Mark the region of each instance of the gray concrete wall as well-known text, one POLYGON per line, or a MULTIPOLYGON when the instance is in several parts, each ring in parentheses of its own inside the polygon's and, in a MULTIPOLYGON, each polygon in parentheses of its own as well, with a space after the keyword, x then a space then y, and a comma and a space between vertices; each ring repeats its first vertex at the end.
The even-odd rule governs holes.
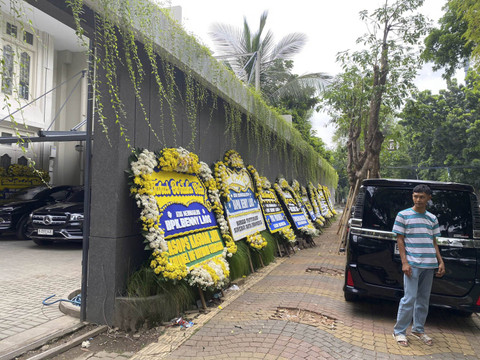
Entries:
MULTIPOLYGON (((139 55, 145 67, 145 77, 141 87, 141 99, 152 128, 159 138, 155 137, 144 118, 140 103, 136 98, 127 71, 119 61, 116 72, 118 87, 126 116, 120 119, 125 129, 131 146, 159 150, 165 147, 182 146, 198 154, 201 160, 211 164, 222 159, 225 152, 233 147, 241 154, 246 164, 251 164, 272 181, 281 174, 289 180, 295 177, 304 184, 307 176, 303 160, 292 162, 288 160, 289 145, 286 158, 280 151, 265 147, 263 143, 252 143, 249 139, 247 128, 247 114, 255 115, 262 114, 262 119, 274 143, 276 135, 290 140, 294 131, 278 134, 279 127, 284 126, 284 121, 279 115, 269 112, 260 101, 193 40, 184 34, 167 18, 158 22, 161 28, 156 43, 158 53, 167 58, 176 66, 175 77, 181 99, 185 97, 185 72, 189 72, 211 92, 217 94, 217 108, 212 110, 213 104, 211 95, 205 106, 199 108, 195 125, 196 130, 194 145, 188 148, 192 138, 192 128, 188 121, 184 105, 177 94, 175 106, 176 133, 172 125, 168 108, 165 103, 162 113, 158 98, 157 86, 149 68, 147 57, 141 50, 139 55), (242 111, 242 123, 234 139, 225 136, 226 125, 225 106, 228 102, 242 111)), ((129 189, 127 180, 128 158, 131 152, 115 120, 115 115, 109 103, 108 89, 100 86, 104 107, 105 124, 108 128, 108 135, 104 134, 97 117, 94 123, 95 136, 92 161, 91 223, 88 254, 88 262, 86 312, 88 321, 112 325, 115 318, 115 297, 123 295, 128 275, 144 262, 148 255, 144 248, 137 221, 139 212, 134 201, 129 195, 129 189)), ((64 4, 56 0, 47 1, 58 10, 45 9, 53 13, 60 13, 66 23, 72 23, 64 4)), ((87 4, 96 11, 102 11, 97 2, 87 0, 87 4)), ((105 75, 100 67, 100 79, 105 75)), ((138 38, 143 37, 139 28, 138 38)))
MULTIPOLYGON (((123 294, 128 275, 147 259, 148 254, 145 250, 137 221, 139 212, 134 201, 129 195, 128 179, 126 173, 130 151, 125 140, 120 134, 119 127, 112 121, 115 117, 109 106, 105 106, 108 130, 108 138, 102 132, 102 126, 95 121, 95 134, 92 176, 91 238, 90 236, 87 312, 87 321, 112 324, 115 314, 114 301, 116 296, 123 294)), ((211 165, 222 159, 225 152, 232 148, 232 139, 225 135, 225 100, 217 98, 217 109, 212 112, 212 97, 205 106, 199 108, 196 126, 197 132, 193 149, 188 147, 192 136, 191 127, 188 123, 184 105, 178 97, 175 110, 176 134, 174 134, 168 109, 164 107, 164 116, 161 116, 157 90, 155 81, 147 74, 142 89, 142 101, 155 133, 160 137, 160 141, 154 136, 145 119, 139 103, 133 94, 132 86, 126 70, 120 67, 117 73, 121 99, 127 116, 122 120, 132 147, 146 148, 150 150, 159 150, 165 147, 182 146, 198 154, 200 159, 211 165), (162 134, 162 120, 164 136, 162 134)), ((301 165, 286 163, 281 157, 265 148, 264 144, 250 143, 247 136, 246 119, 243 114, 240 135, 236 140, 235 149, 241 154, 246 164, 252 164, 273 182, 281 174, 290 179, 295 178, 304 183, 304 176, 299 177, 301 165)), ((185 82, 184 73, 176 69, 177 87, 184 98, 185 82)), ((147 67, 145 74, 150 73, 147 67)))

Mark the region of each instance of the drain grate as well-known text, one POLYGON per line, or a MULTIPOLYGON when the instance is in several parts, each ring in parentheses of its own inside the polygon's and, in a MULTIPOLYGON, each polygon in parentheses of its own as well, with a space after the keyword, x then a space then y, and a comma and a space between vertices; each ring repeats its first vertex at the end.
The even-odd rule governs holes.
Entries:
POLYGON ((308 267, 306 270, 307 273, 311 273, 324 274, 332 276, 344 276, 344 270, 340 269, 323 267, 308 267))
POLYGON ((326 328, 330 330, 336 330, 336 319, 323 314, 307 310, 300 309, 296 308, 287 308, 279 307, 276 311, 269 319, 275 320, 279 320, 290 321, 310 325, 321 328, 326 328))

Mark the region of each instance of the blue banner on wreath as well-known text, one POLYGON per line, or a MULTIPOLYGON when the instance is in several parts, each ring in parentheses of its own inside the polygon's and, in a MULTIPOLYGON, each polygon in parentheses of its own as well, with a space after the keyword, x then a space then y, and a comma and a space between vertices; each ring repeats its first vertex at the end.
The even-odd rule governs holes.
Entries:
POLYGON ((229 193, 230 201, 225 203, 226 210, 228 215, 235 215, 235 214, 248 212, 253 210, 257 211, 261 209, 258 201, 253 193, 252 189, 247 189, 243 192, 236 192, 230 189, 229 193))
POLYGON ((264 201, 262 205, 267 225, 269 229, 272 233, 277 231, 279 229, 290 226, 290 224, 287 219, 279 203, 277 202, 268 202, 264 201))
POLYGON ((165 232, 165 238, 169 238, 174 236, 211 228, 217 226, 215 215, 211 212, 203 205, 199 203, 191 203, 188 207, 182 204, 174 203, 166 206, 160 218, 160 226, 165 232))

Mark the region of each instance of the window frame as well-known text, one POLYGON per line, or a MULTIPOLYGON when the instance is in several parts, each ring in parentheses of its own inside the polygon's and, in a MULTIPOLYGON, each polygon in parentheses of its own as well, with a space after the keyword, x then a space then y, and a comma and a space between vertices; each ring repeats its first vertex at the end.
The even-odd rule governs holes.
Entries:
POLYGON ((1 22, 0 49, 0 59, 3 59, 4 53, 4 49, 9 45, 13 54, 13 70, 10 79, 9 91, 5 91, 4 84, 4 76, 0 80, 0 92, 5 96, 18 95, 19 101, 31 101, 34 97, 33 91, 35 79, 36 47, 35 29, 31 30, 27 29, 11 19, 7 18, 3 18, 1 22), (16 35, 8 34, 7 29, 9 24, 16 27, 16 35), (29 60, 29 68, 26 70, 22 66, 22 62, 25 55, 29 60), (24 40, 26 31, 32 35, 32 45, 24 40), (25 70, 28 71, 28 82, 25 87, 25 70))

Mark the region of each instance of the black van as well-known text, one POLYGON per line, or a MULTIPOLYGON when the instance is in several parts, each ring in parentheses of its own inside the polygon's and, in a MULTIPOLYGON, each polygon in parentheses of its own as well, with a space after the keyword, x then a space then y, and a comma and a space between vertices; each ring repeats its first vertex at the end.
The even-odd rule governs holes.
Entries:
POLYGON ((399 300, 403 295, 403 276, 401 262, 396 243, 396 235, 391 232, 397 212, 413 206, 412 191, 417 184, 427 184, 432 190, 432 199, 426 209, 438 217, 441 235, 437 240, 445 264, 446 274, 441 278, 434 278, 430 302, 432 306, 455 309, 467 314, 480 311, 480 213, 476 196, 473 187, 469 185, 454 183, 408 180, 369 179, 363 181, 354 206, 353 215, 349 222, 349 229, 347 241, 347 257, 345 275, 344 296, 347 301, 352 301, 362 297, 369 297, 399 300))

